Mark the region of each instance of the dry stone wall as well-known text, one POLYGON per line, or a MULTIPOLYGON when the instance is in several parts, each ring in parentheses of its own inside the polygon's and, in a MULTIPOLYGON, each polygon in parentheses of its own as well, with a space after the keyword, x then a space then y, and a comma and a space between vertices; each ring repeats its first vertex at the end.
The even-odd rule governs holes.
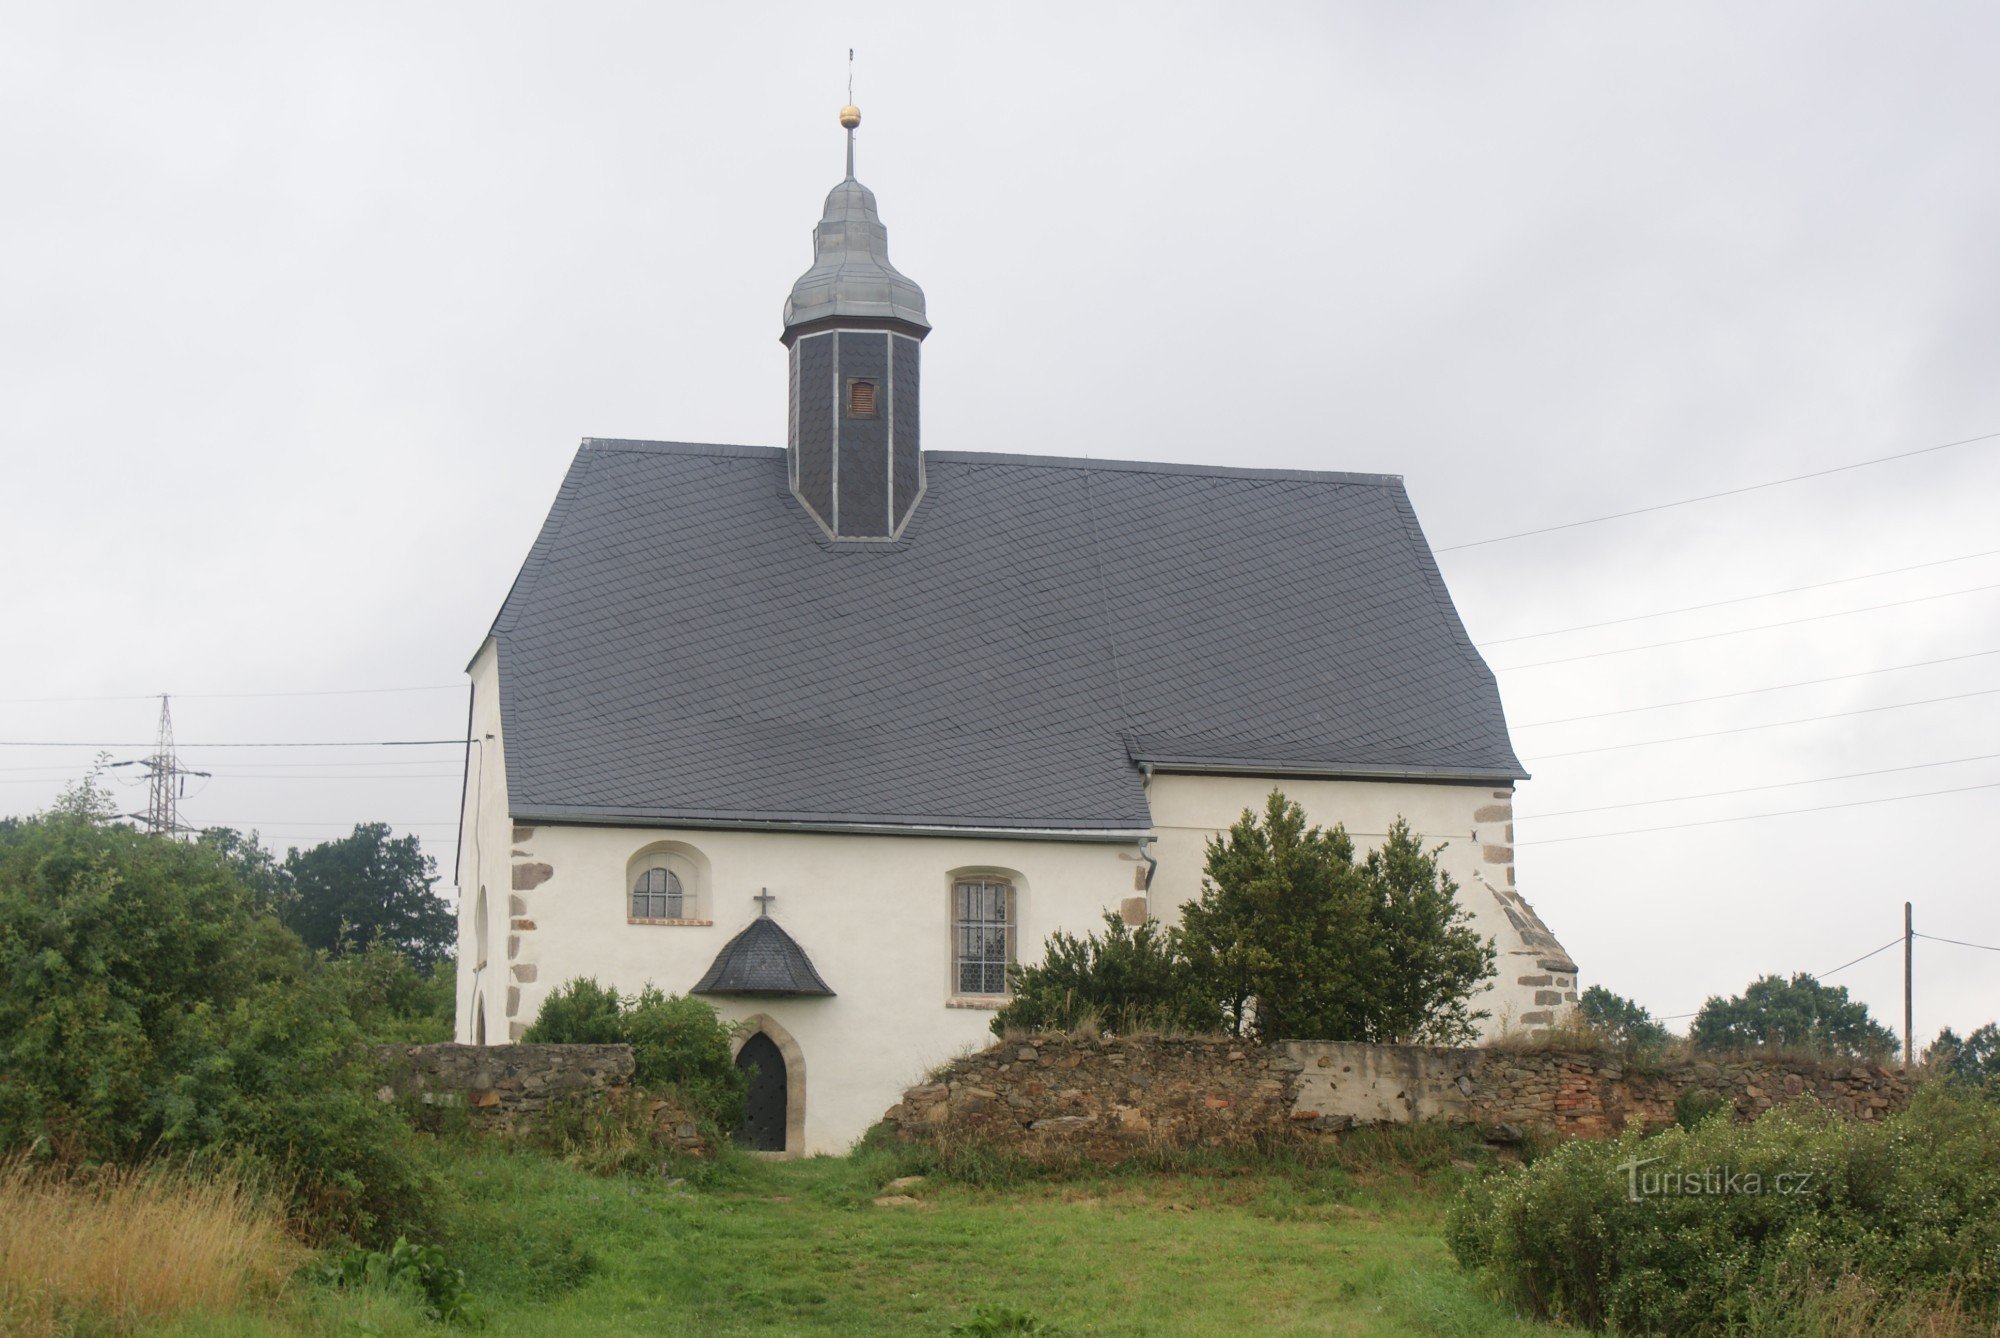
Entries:
POLYGON ((480 1127, 529 1132, 559 1103, 646 1100, 650 1117, 667 1140, 684 1152, 702 1156, 709 1149, 695 1122, 672 1098, 658 1093, 636 1093, 631 1084, 635 1064, 631 1046, 623 1044, 514 1044, 485 1046, 447 1043, 422 1045, 379 1045, 373 1054, 383 1081, 376 1094, 384 1103, 403 1098, 429 1105, 465 1106, 480 1127))
POLYGON ((1810 1094, 1844 1117, 1873 1121, 1907 1104, 1910 1088, 1898 1073, 1874 1066, 1763 1059, 1695 1060, 1639 1069, 1615 1058, 1578 1052, 1516 1052, 1298 1041, 1267 1047, 1213 1038, 1085 1038, 1049 1035, 1001 1043, 949 1065, 887 1112, 884 1121, 904 1139, 985 1141, 1034 1155, 1059 1151, 1112 1159, 1148 1147, 1251 1145, 1286 1130, 1336 1132, 1361 1125, 1438 1119, 1483 1127, 1501 1139, 1610 1136, 1632 1125, 1651 1129, 1671 1123, 1682 1092, 1701 1091, 1747 1120, 1788 1099, 1810 1094))

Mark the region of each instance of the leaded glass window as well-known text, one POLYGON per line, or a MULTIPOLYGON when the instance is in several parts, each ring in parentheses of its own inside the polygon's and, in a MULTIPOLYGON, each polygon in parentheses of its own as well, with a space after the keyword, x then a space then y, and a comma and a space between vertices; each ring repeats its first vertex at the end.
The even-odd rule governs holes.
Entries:
POLYGON ((1012 954, 1014 908, 1012 886, 1003 880, 961 880, 954 884, 955 926, 955 992, 961 995, 1002 995, 1008 992, 1007 968, 1012 954))
POLYGON ((631 919, 681 919, 684 914, 684 894, 681 882, 675 874, 664 868, 652 868, 642 872, 634 883, 631 902, 631 919))

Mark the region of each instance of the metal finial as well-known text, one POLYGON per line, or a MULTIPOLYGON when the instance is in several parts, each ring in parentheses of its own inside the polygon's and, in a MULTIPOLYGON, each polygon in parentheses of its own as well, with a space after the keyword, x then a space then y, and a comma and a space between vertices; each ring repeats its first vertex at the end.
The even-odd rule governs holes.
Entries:
POLYGON ((846 177, 850 180, 854 179, 854 131, 861 121, 861 111, 853 102, 853 74, 854 50, 850 48, 848 54, 849 61, 848 80, 848 101, 839 112, 839 122, 847 130, 847 164, 846 177))

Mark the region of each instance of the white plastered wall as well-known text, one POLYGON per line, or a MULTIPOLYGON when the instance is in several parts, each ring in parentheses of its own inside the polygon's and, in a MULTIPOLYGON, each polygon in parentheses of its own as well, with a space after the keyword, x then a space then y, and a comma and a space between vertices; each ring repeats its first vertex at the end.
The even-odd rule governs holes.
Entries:
POLYGON ((1172 924, 1180 906, 1200 895, 1207 840, 1227 829, 1247 809, 1261 814, 1274 786, 1301 805, 1310 822, 1327 827, 1343 823, 1361 855, 1380 845, 1395 817, 1404 817, 1428 846, 1445 844, 1439 862, 1459 886, 1459 899, 1480 934, 1495 940, 1496 975, 1474 1004, 1490 1014, 1481 1024, 1482 1035, 1493 1036, 1504 1024, 1518 1029, 1548 1025, 1575 994, 1575 965, 1513 887, 1511 789, 1496 786, 1403 781, 1332 780, 1155 773, 1148 788, 1160 866, 1153 883, 1151 914, 1172 924))
MULTIPOLYGON (((1137 857, 1132 843, 538 825, 513 832, 514 865, 549 875, 531 889, 511 891, 525 903, 500 950, 508 984, 498 991, 499 1020, 488 1017, 489 1040, 517 1037, 552 987, 584 975, 629 993, 651 983, 670 993, 686 993, 701 978, 724 945, 758 915, 757 894, 770 890, 770 914, 806 951, 834 997, 708 997, 727 1020, 767 1014, 796 1040, 808 1072, 803 1149, 806 1153, 843 1151, 934 1066, 991 1042, 991 1008, 954 1006, 951 985, 951 878, 962 870, 1002 871, 1016 880, 1021 954, 1033 958, 1054 929, 1084 932, 1101 927, 1103 911, 1130 893, 1137 857), (709 924, 629 924, 627 878, 633 854, 664 840, 700 850, 708 866, 699 910, 709 924)), ((495 1008, 495 976, 486 984, 489 1009, 495 1008)))
POLYGON ((505 955, 510 922, 510 836, 495 643, 488 639, 469 668, 473 689, 467 769, 458 858, 459 924, 456 1040, 469 1043, 475 1039, 474 1000, 484 998, 486 1013, 485 1038, 490 1042, 509 1039, 502 1011, 508 974, 505 955), (483 953, 477 930, 482 889, 485 903, 485 940, 483 953))
MULTIPOLYGON (((950 881, 957 872, 1003 872, 1017 880, 1019 957, 1035 962, 1050 932, 1091 933, 1135 894, 1144 868, 1134 843, 515 824, 508 810, 495 648, 489 642, 473 662, 472 736, 462 845, 457 1039, 474 1040, 473 1000, 483 999, 488 1043, 517 1040, 552 987, 584 974, 628 992, 650 982, 671 993, 687 993, 726 942, 757 914, 756 893, 769 888, 772 915, 803 947, 836 995, 831 998, 710 998, 727 1020, 767 1014, 796 1040, 809 1077, 801 1152, 842 1152, 932 1067, 990 1042, 991 1008, 952 1006, 950 881), (628 924, 628 882, 635 856, 666 844, 699 852, 695 916, 712 924, 628 924), (482 886, 487 902, 485 953, 481 956, 474 923, 482 886)), ((1491 786, 1199 776, 1161 773, 1148 786, 1157 835, 1150 911, 1169 922, 1200 889, 1207 838, 1227 828, 1245 808, 1260 810, 1274 782, 1324 826, 1343 821, 1364 851, 1402 814, 1430 842, 1449 842, 1443 858, 1477 927, 1497 941, 1500 974, 1481 1006, 1518 1026, 1547 1020, 1549 992, 1574 992, 1574 974, 1546 966, 1568 960, 1512 889, 1509 796, 1491 786)))

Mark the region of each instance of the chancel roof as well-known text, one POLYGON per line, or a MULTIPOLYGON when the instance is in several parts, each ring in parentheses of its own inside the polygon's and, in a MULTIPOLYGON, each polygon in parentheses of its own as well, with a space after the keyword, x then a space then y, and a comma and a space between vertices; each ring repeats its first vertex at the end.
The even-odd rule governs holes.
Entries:
POLYGON ((1140 768, 1504 782, 1524 775, 1511 747, 1494 678, 1462 628, 1399 478, 1379 475, 1214 468, 973 453, 927 453, 927 493, 897 542, 830 542, 790 495, 783 449, 586 439, 495 625, 510 811, 516 820, 990 829, 1111 835, 1151 828, 1140 768))

